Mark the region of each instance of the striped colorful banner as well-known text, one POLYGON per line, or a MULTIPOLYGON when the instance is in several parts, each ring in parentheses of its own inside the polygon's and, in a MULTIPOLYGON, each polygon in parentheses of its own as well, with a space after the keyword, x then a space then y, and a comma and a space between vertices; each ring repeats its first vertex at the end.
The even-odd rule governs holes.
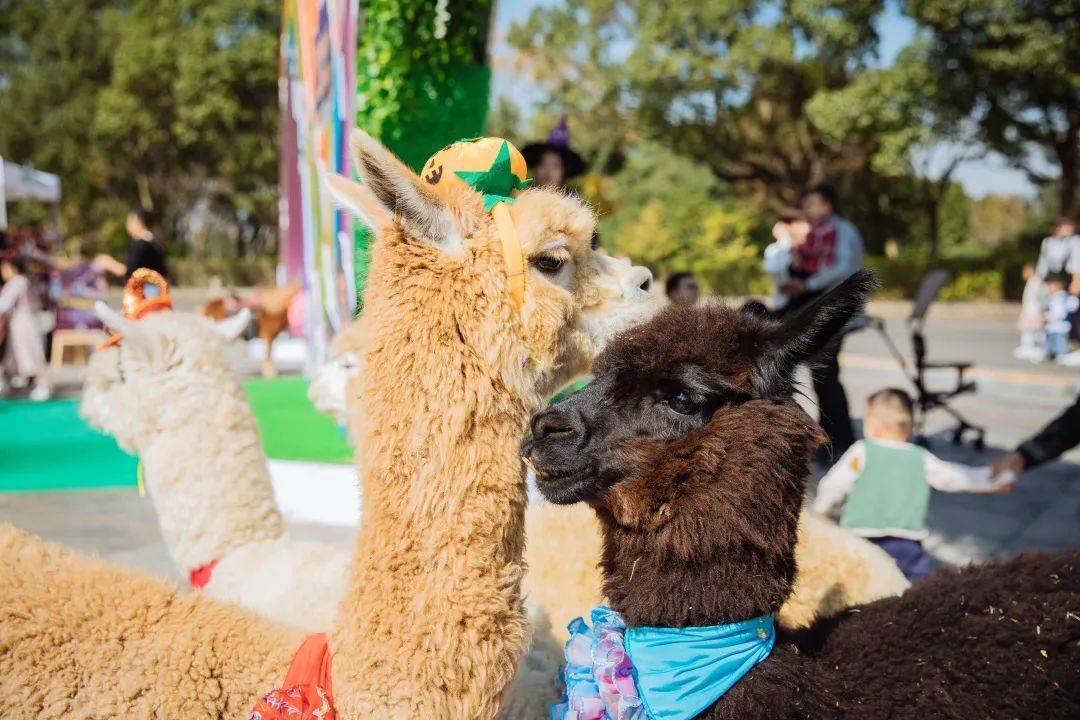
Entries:
POLYGON ((282 7, 281 59, 280 64, 281 148, 280 162, 281 206, 279 215, 280 259, 279 283, 301 279, 304 289, 303 331, 308 340, 310 367, 324 361, 331 335, 351 320, 356 310, 356 282, 354 272, 354 219, 336 210, 319 182, 320 168, 348 175, 347 142, 354 116, 358 0, 284 0, 282 7))

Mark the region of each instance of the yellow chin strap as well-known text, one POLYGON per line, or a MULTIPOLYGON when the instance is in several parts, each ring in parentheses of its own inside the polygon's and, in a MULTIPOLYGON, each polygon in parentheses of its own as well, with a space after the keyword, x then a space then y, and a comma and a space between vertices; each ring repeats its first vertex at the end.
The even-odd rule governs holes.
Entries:
POLYGON ((492 216, 502 244, 502 252, 506 269, 509 298, 512 306, 516 312, 520 312, 524 303, 525 283, 525 263, 523 251, 517 235, 516 227, 510 214, 508 205, 504 202, 499 202, 492 209, 492 216))
POLYGON ((524 302, 526 274, 525 258, 509 208, 514 201, 513 194, 531 182, 526 178, 527 168, 523 155, 508 141, 494 136, 455 142, 440 150, 427 160, 421 172, 421 179, 438 195, 445 198, 449 189, 458 184, 463 184, 480 193, 484 199, 484 209, 491 214, 499 236, 506 270, 509 299, 514 311, 520 313, 524 302))

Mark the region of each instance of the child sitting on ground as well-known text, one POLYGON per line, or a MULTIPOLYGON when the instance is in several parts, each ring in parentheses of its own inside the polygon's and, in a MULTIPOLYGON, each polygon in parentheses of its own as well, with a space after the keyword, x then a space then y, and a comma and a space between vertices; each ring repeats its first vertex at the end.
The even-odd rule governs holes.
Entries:
POLYGON ((1021 337, 1020 344, 1014 351, 1014 357, 1039 362, 1046 356, 1042 346, 1042 330, 1044 322, 1044 310, 1047 304, 1047 291, 1041 277, 1037 274, 1035 264, 1028 263, 1023 266, 1022 273, 1025 284, 1022 296, 1021 313, 1017 323, 1021 337))
POLYGON ((853 444, 821 480, 811 510, 826 516, 843 503, 840 524, 866 538, 892 556, 903 573, 911 581, 922 579, 932 570, 932 561, 921 542, 928 534, 926 524, 931 488, 948 492, 1000 492, 1015 481, 1013 474, 1003 474, 992 480, 988 468, 974 468, 941 461, 926 449, 907 442, 913 430, 913 402, 904 390, 886 388, 868 397, 864 421, 864 439, 853 444))
POLYGON ((1069 334, 1071 330, 1070 315, 1080 309, 1080 298, 1070 295, 1066 289, 1065 278, 1059 274, 1052 274, 1046 278, 1046 286, 1048 295, 1044 336, 1045 351, 1048 358, 1053 359, 1062 358, 1069 353, 1069 334))

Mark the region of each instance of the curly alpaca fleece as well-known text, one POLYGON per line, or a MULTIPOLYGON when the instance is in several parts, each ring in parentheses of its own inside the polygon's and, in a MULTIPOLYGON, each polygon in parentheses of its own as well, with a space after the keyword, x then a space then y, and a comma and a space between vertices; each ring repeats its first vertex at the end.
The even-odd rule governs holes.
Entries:
MULTIPOLYGON (((342 720, 379 717, 493 718, 529 641, 520 589, 525 488, 517 444, 529 414, 577 362, 604 341, 585 329, 581 314, 600 300, 593 284, 592 217, 579 200, 542 190, 525 191, 511 209, 527 259, 560 250, 569 259, 555 278, 531 269, 522 313, 510 310, 500 244, 477 194, 469 191, 443 202, 430 195, 419 179, 368 135, 354 132, 354 165, 385 208, 396 210, 395 223, 374 246, 364 318, 370 332, 357 389, 364 417, 354 418, 365 503, 347 590, 330 637, 337 711, 342 720)), ((182 716, 175 698, 196 698, 199 716, 237 716, 280 677, 300 639, 294 632, 202 597, 180 593, 167 584, 50 549, 14 531, 5 536, 5 559, 32 555, 28 563, 0 563, 0 608, 19 608, 4 619, 0 649, 0 689, 17 701, 10 713, 17 717, 69 717, 68 707, 37 702, 36 697, 75 698, 86 716, 182 716), (69 576, 78 579, 59 593, 52 585, 69 576)))
MULTIPOLYGON (((832 616, 854 606, 902 594, 910 585, 891 558, 880 549, 827 519, 806 511, 801 514, 795 551, 798 570, 792 594, 784 603, 776 617, 781 626, 790 629, 807 627, 817 619, 832 616)), ((530 509, 527 515, 527 573, 522 587, 530 603, 542 611, 553 627, 554 638, 561 644, 566 638, 565 625, 571 619, 604 602, 601 591, 602 574, 598 566, 601 552, 601 534, 594 513, 585 505, 559 506, 546 503, 530 509)))
POLYGON ((103 349, 91 356, 81 412, 89 423, 113 435, 121 446, 140 456, 146 484, 169 552, 183 575, 216 560, 204 593, 210 598, 242 604, 268 618, 311 631, 330 628, 343 591, 348 552, 335 546, 291 539, 284 532, 281 516, 276 506, 261 440, 247 397, 224 355, 221 339, 208 320, 189 313, 163 311, 135 323, 144 341, 139 347, 122 346, 103 349), (283 582, 283 578, 303 578, 303 582, 283 582))

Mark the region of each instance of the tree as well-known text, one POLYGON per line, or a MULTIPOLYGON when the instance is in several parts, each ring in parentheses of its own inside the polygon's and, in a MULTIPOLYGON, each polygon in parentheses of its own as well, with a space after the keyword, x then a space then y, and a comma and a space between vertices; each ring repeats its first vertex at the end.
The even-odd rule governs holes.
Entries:
POLYGON ((977 122, 981 139, 990 147, 1006 155, 1038 184, 1052 180, 1031 166, 1028 155, 1033 148, 1043 152, 1059 172, 1058 212, 1069 215, 1075 210, 1080 169, 1080 16, 1074 0, 908 0, 908 10, 917 22, 931 33, 930 65, 943 92, 939 95, 955 110, 969 114, 977 122))
POLYGON ((767 288, 760 266, 760 249, 753 244, 752 235, 758 229, 754 213, 745 208, 736 207, 719 196, 719 183, 705 166, 675 155, 665 148, 645 142, 634 148, 602 198, 590 198, 611 209, 602 217, 598 228, 601 241, 606 249, 618 255, 626 255, 647 266, 660 277, 685 270, 693 272, 707 291, 724 294, 761 293, 767 288))
POLYGON ((538 8, 510 34, 510 42, 530 59, 532 70, 546 92, 545 111, 591 118, 582 137, 586 149, 599 150, 643 136, 707 165, 715 177, 774 205, 794 202, 800 190, 810 184, 859 174, 866 169, 874 145, 863 138, 827 143, 805 114, 805 106, 818 92, 844 87, 867 67, 877 48, 877 35, 873 21, 884 5, 880 0, 791 0, 763 3, 750 0, 712 0, 694 3, 658 3, 651 0, 569 0, 563 6, 538 8))
POLYGON ((94 2, 10 0, 0 11, 0 101, 6 116, 0 126, 0 153, 60 174, 64 189, 63 214, 68 235, 96 236, 117 233, 126 206, 139 205, 157 215, 157 227, 166 238, 175 237, 196 206, 229 218, 233 230, 234 254, 273 249, 276 225, 277 63, 280 18, 277 0, 120 0, 94 2))
MULTIPOLYGON (((946 198, 960 190, 952 180, 953 173, 963 163, 985 153, 973 139, 970 122, 942 96, 942 89, 930 67, 929 46, 921 39, 902 51, 892 66, 867 71, 842 88, 817 93, 807 104, 807 114, 822 137, 838 147, 854 138, 860 138, 872 147, 871 166, 876 172, 895 178, 912 177, 917 183, 917 197, 925 218, 925 233, 930 257, 937 257, 942 235, 942 205, 946 198)), ((956 222, 951 218, 949 232, 956 233, 956 222)))

